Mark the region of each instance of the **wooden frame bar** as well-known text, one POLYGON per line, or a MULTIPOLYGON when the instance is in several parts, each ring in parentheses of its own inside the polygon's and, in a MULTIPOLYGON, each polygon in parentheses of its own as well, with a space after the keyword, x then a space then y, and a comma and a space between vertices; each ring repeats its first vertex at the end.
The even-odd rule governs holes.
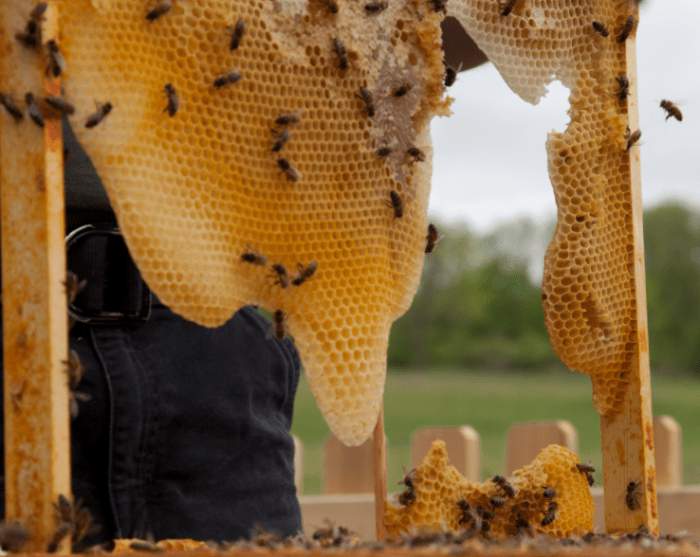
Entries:
MULTIPOLYGON (((0 198, 4 364, 5 484, 6 519, 19 521, 31 530, 32 536, 24 550, 32 552, 45 551, 55 525, 53 501, 61 494, 70 495, 69 393, 65 365, 68 344, 65 282, 66 272, 64 241, 65 229, 63 175, 63 150, 60 120, 46 120, 43 130, 29 118, 25 111, 25 117, 17 123, 4 112, 0 117, 0 198)), ((23 105, 25 92, 32 92, 36 98, 60 94, 60 81, 45 76, 45 49, 28 48, 13 38, 15 31, 23 29, 32 6, 25 0, 11 0, 5 3, 0 24, 0 41, 10 46, 11 52, 0 57, 0 71, 6 88, 23 105)), ((44 42, 57 36, 57 0, 51 0, 44 16, 42 34, 44 42)), ((66 540, 58 552, 68 552, 70 546, 66 540)))
MULTIPOLYGON (((643 239, 640 152, 639 145, 629 149, 630 181, 634 246, 633 260, 634 280, 636 296, 636 325, 633 338, 628 340, 635 345, 635 353, 631 363, 630 380, 620 413, 600 418, 605 500, 605 524, 607 532, 633 531, 643 524, 651 533, 658 534, 658 519, 651 396, 646 298, 646 289, 643 239)), ((632 132, 639 129, 637 76, 636 65, 636 38, 633 34, 626 41, 626 73, 630 83, 628 102, 629 127, 632 132)), ((638 8, 634 15, 638 18, 638 8)))

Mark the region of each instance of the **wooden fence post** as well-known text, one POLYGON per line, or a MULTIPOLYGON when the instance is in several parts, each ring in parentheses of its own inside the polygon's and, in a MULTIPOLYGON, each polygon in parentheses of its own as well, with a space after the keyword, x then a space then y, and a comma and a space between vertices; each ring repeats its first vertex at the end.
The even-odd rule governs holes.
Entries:
POLYGON ((432 440, 441 439, 446 442, 446 447, 451 463, 469 482, 480 482, 480 438, 478 432, 470 426, 464 426, 442 427, 425 427, 414 432, 412 436, 412 468, 416 468, 421 462, 429 450, 432 440))
POLYGON ((654 435, 656 442, 656 478, 658 487, 677 487, 683 485, 682 476, 682 457, 681 430, 680 426, 676 420, 670 416, 658 416, 653 418, 654 435))
POLYGON ((507 435, 506 458, 506 474, 510 474, 526 465, 531 463, 544 448, 551 444, 560 445, 578 454, 578 436, 576 428, 569 422, 565 420, 547 421, 527 422, 515 424, 510 428, 507 435))
POLYGON ((361 445, 353 447, 346 446, 330 433, 323 445, 323 494, 343 494, 374 493, 373 453, 373 435, 361 445))

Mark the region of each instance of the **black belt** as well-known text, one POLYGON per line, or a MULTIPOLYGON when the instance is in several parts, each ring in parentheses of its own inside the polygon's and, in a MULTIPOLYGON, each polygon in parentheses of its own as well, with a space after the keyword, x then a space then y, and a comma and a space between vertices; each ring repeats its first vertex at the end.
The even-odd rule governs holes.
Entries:
POLYGON ((85 286, 77 296, 69 308, 69 313, 77 320, 88 324, 116 325, 147 320, 150 315, 152 303, 151 291, 143 280, 129 253, 119 229, 113 224, 87 224, 70 232, 66 238, 67 269, 76 274, 80 281, 86 280, 85 286))

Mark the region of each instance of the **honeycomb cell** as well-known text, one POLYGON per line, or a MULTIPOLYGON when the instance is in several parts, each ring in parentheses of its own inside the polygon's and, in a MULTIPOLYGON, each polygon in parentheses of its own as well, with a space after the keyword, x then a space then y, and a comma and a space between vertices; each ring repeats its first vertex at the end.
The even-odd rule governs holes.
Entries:
POLYGON ((525 526, 533 534, 545 534, 558 537, 568 537, 592 530, 594 507, 586 476, 577 469, 578 457, 566 448, 553 444, 544 449, 532 463, 515 472, 512 477, 504 478, 514 492, 508 493, 505 487, 491 480, 478 484, 467 481, 449 463, 444 441, 438 440, 433 442, 428 453, 412 475, 414 487, 415 501, 405 506, 397 507, 385 500, 385 523, 389 534, 396 536, 413 528, 441 531, 448 530, 476 529, 478 523, 488 523, 488 529, 484 535, 479 528, 475 534, 500 538, 517 534, 525 526), (492 498, 503 498, 500 506, 492 505, 492 498), (548 523, 544 518, 551 514, 554 518, 548 523), (554 492, 544 493, 547 488, 553 488, 554 492), (494 517, 488 517, 484 512, 492 513, 494 517))
POLYGON ((558 225, 545 257, 543 300, 546 323, 553 349, 567 366, 592 376, 595 409, 603 415, 615 412, 624 396, 628 379, 619 373, 632 349, 624 348, 629 338, 634 339, 636 324, 631 317, 636 298, 632 265, 626 257, 633 249, 629 158, 624 137, 627 121, 627 106, 614 94, 618 86, 615 77, 625 72, 625 44, 603 39, 591 31, 591 21, 603 21, 612 29, 619 29, 634 7, 632 3, 574 0, 563 7, 558 0, 518 0, 512 13, 505 17, 499 15, 498 3, 473 0, 450 0, 447 13, 456 17, 500 72, 507 84, 526 101, 536 104, 547 91, 546 85, 558 78, 570 91, 570 122, 565 133, 550 133, 546 143, 549 173, 558 207, 558 225), (573 325, 568 316, 578 311, 585 315, 585 326, 573 325), (568 278, 575 274, 586 276, 575 293, 568 278))
POLYGON ((77 107, 71 124, 103 181, 130 250, 146 282, 162 301, 185 318, 210 327, 220 325, 242 306, 256 303, 272 312, 282 309, 303 361, 312 390, 333 432, 346 444, 362 444, 374 428, 383 390, 390 324, 409 308, 422 271, 431 172, 429 122, 437 114, 448 115, 450 99, 445 96, 440 30, 443 13, 434 11, 428 2, 389 2, 389 8, 368 21, 361 3, 339 0, 340 11, 331 18, 317 1, 252 3, 248 0, 173 1, 174 9, 151 23, 146 20, 147 7, 142 0, 58 2, 61 45, 69 66, 63 82, 66 97, 77 107), (282 264, 292 278, 312 261, 317 261, 317 272, 301 284, 282 287, 269 265, 282 264), (95 111, 94 102, 112 102, 113 110, 95 129, 84 128, 85 117, 95 111), (393 189, 402 193, 405 216, 396 219, 385 203, 393 189), (246 28, 238 48, 231 52, 228 28, 241 18, 246 28), (251 248, 267 256, 268 266, 260 269, 240 259, 251 248), (170 118, 164 88, 169 82, 180 99, 179 110, 170 118), (371 119, 358 97, 361 85, 373 93, 374 114, 371 119), (242 79, 219 88, 213 86, 216 77, 230 71, 241 72, 242 79), (416 145, 427 155, 424 163, 412 164, 404 154, 410 145, 416 145), (381 160, 375 154, 385 138, 394 138, 393 153, 381 160), (400 103, 392 96, 398 80, 413 86, 400 103), (290 136, 278 152, 271 151, 276 135, 286 128, 290 136), (344 45, 347 69, 342 69, 334 38, 344 45))

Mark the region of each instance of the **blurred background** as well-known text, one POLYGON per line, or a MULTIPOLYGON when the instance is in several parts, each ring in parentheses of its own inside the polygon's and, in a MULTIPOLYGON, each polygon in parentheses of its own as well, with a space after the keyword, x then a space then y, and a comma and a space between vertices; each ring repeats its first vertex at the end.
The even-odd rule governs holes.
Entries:
MULTIPOLYGON (((490 62, 460 75, 451 89, 453 116, 432 121, 434 168, 429 217, 444 237, 432 254, 426 256, 422 282, 410 310, 393 325, 390 339, 385 404, 385 425, 388 442, 389 491, 398 491, 402 465, 410 467, 410 435, 421 426, 472 425, 481 435, 482 479, 505 471, 505 435, 514 422, 563 419, 572 422, 579 432, 579 457, 597 467, 596 484, 601 483, 599 418, 593 409, 589 377, 565 368, 553 352, 544 326, 541 296, 543 257, 556 225, 556 206, 547 171, 545 143, 549 131, 564 131, 568 121, 568 90, 555 81, 537 106, 528 105, 511 91, 490 62)), ((643 0, 637 39, 643 197, 649 331, 654 415, 672 415, 682 426, 684 484, 700 484, 700 205, 700 140, 697 123, 700 116, 700 41, 695 40, 695 26, 700 17, 698 0, 674 0, 672 9, 664 0, 643 0), (675 102, 683 112, 683 122, 669 119, 659 105, 662 98, 675 102)), ((293 431, 305 445, 304 493, 321 493, 321 446, 329 432, 304 379, 297 397, 293 431)))

